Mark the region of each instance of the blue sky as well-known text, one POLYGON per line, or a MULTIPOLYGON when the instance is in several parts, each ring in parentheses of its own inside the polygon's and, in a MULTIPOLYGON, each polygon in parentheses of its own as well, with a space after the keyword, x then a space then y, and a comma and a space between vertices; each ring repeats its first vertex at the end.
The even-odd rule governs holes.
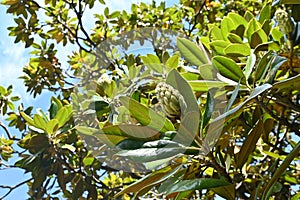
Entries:
MULTIPOLYGON (((14 44, 14 38, 8 36, 9 33, 7 29, 10 25, 14 25, 13 17, 9 14, 6 14, 6 7, 0 4, 0 20, 1 18, 0 27, 0 58, 1 62, 0 69, 0 85, 7 87, 10 85, 14 85, 14 94, 21 96, 22 100, 21 101, 24 105, 25 108, 34 104, 34 109, 41 108, 45 111, 47 111, 49 104, 49 94, 46 93, 35 98, 26 93, 26 89, 21 79, 17 79, 22 75, 22 68, 28 63, 30 56, 30 49, 25 49, 23 44, 14 44)), ((9 169, 5 170, 0 170, 0 185, 8 185, 13 186, 30 177, 28 174, 24 174, 24 171, 19 169, 9 169)), ((143 2, 148 3, 153 0, 107 0, 106 6, 110 8, 110 10, 130 10, 131 5, 132 3, 143 2)), ((23 186, 13 191, 5 200, 18 200, 27 199, 27 186, 23 184, 23 186)), ((58 52, 62 52, 61 58, 66 58, 62 60, 67 61, 67 55, 71 53, 72 50, 67 48, 60 48, 58 52)), ((92 12, 91 12, 86 15, 84 22, 88 24, 89 19, 93 17, 92 12)), ((180 2, 178 0, 166 0, 168 6, 180 2)), ((11 134, 16 135, 20 134, 16 130, 10 128, 11 134)), ((7 192, 5 190, 0 188, 0 197, 7 192)), ((104 8, 103 6, 97 8, 97 12, 102 12, 104 8)), ((3 130, 0 129, 0 134, 3 135, 3 130)), ((6 120, 0 116, 2 122, 6 120)), ((11 163, 12 164, 17 159, 13 159, 11 163)), ((156 1, 161 3, 161 0, 156 1)))

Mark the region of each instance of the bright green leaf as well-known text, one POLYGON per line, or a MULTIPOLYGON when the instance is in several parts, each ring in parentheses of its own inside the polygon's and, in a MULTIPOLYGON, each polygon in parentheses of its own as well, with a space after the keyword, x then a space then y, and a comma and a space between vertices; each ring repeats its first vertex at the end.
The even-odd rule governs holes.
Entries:
POLYGON ((208 56, 204 48, 201 44, 199 46, 197 45, 193 42, 187 39, 178 37, 177 40, 177 47, 178 47, 180 52, 187 61, 196 66, 201 66, 199 65, 207 64, 209 61, 208 56))

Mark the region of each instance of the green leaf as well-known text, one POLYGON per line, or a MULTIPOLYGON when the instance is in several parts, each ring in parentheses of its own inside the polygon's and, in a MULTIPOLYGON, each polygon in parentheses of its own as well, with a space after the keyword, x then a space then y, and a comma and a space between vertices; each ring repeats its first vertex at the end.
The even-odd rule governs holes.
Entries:
POLYGON ((6 95, 7 91, 3 86, 0 86, 0 95, 6 95))
POLYGON ((93 136, 97 138, 97 139, 110 147, 116 147, 117 144, 126 139, 128 139, 128 138, 118 126, 110 126, 103 128, 105 130, 91 128, 89 127, 79 126, 75 128, 81 133, 81 134, 93 136))
MULTIPOLYGON (((212 25, 214 26, 210 28, 210 36, 212 39, 213 40, 217 40, 224 41, 224 39, 220 28, 214 25, 212 25)), ((207 25, 210 26, 210 25, 211 24, 207 25)))
POLYGON ((256 62, 256 56, 255 54, 251 52, 251 53, 248 57, 246 65, 244 72, 246 79, 247 80, 248 80, 252 72, 256 62))
POLYGON ((178 129, 178 133, 175 136, 172 141, 174 141, 184 145, 185 146, 190 146, 197 135, 199 130, 198 130, 200 122, 200 115, 199 111, 191 111, 187 113, 186 113, 181 121, 181 123, 178 129))
POLYGON ((215 51, 217 55, 225 55, 225 51, 224 51, 227 46, 231 44, 229 41, 219 40, 215 40, 217 41, 214 41, 210 43, 209 44, 214 51, 215 51))
POLYGON ((225 109, 225 112, 227 112, 232 106, 234 102, 235 101, 239 91, 240 87, 240 83, 239 82, 232 94, 231 98, 230 98, 228 103, 225 109))
POLYGON ((209 90, 207 94, 206 104, 205 107, 205 111, 203 115, 202 121, 200 122, 202 122, 202 126, 203 128, 206 127, 206 126, 211 118, 212 114, 213 113, 215 104, 214 97, 216 91, 215 87, 214 89, 209 90))
POLYGON ((262 9, 260 13, 259 20, 259 21, 261 24, 266 20, 271 19, 271 7, 270 3, 267 3, 262 9))
POLYGON ((245 44, 231 44, 229 45, 224 49, 224 53, 227 55, 234 57, 242 57, 249 56, 251 52, 251 50, 249 46, 245 44))
POLYGON ((76 150, 77 149, 73 146, 69 144, 64 144, 59 148, 66 149, 67 149, 71 151, 71 152, 75 152, 76 150))
POLYGON ((117 153, 116 155, 118 156, 125 157, 139 163, 142 163, 154 161, 167 158, 172 157, 177 155, 178 156, 182 155, 186 150, 186 148, 184 147, 168 147, 168 144, 166 147, 152 148, 144 148, 133 150, 123 150, 117 153))
POLYGON ((48 122, 47 123, 45 131, 49 134, 51 135, 52 134, 58 130, 59 122, 57 119, 52 119, 48 122))
POLYGON ((191 80, 193 81, 188 81, 188 82, 191 87, 193 91, 200 92, 207 92, 212 88, 222 88, 229 85, 230 84, 221 81, 201 80, 191 80))
POLYGON ((213 64, 216 66, 220 73, 222 75, 225 77, 235 81, 238 82, 241 80, 242 83, 245 83, 245 78, 243 73, 241 69, 232 59, 222 56, 216 56, 214 57, 213 58, 213 64))
POLYGON ((29 125, 34 126, 35 126, 34 120, 24 112, 20 112, 21 115, 29 125))
POLYGON ((234 200, 235 198, 235 190, 236 192, 234 185, 235 184, 229 184, 231 185, 224 186, 213 188, 212 187, 212 191, 214 191, 214 192, 227 200, 234 200))
POLYGON ((300 142, 298 142, 296 146, 293 149, 288 155, 286 158, 276 170, 271 179, 267 184, 267 185, 264 189, 263 196, 262 194, 262 199, 265 200, 269 199, 270 196, 273 190, 273 188, 277 181, 286 170, 289 166, 291 162, 292 162, 294 158, 298 156, 300 149, 300 142))
POLYGON ((300 74, 299 74, 295 76, 278 82, 273 85, 272 89, 279 91, 284 91, 286 92, 293 89, 294 90, 299 90, 300 86, 299 81, 300 83, 300 74))
POLYGON ((248 98, 238 105, 232 109, 224 113, 216 118, 210 123, 206 136, 204 140, 203 151, 207 153, 209 153, 207 151, 215 145, 218 140, 221 133, 221 130, 224 125, 240 115, 243 110, 243 107, 256 98, 256 97, 272 87, 273 86, 269 84, 265 84, 254 88, 254 89, 248 98))
POLYGON ((259 29, 252 33, 252 35, 250 37, 250 44, 251 48, 255 48, 259 45, 263 43, 269 42, 268 41, 268 37, 265 32, 261 29, 259 29))
POLYGON ((148 54, 146 55, 148 56, 141 56, 141 58, 144 64, 150 69, 158 73, 162 74, 163 72, 163 66, 159 59, 156 55, 148 54))
POLYGON ((171 57, 167 59, 169 60, 166 61, 166 66, 170 68, 177 68, 179 63, 180 56, 176 54, 171 57))
POLYGON ((214 188, 222 186, 230 185, 231 184, 225 181, 225 180, 210 178, 199 178, 201 179, 184 180, 177 183, 172 184, 167 190, 166 193, 166 195, 168 195, 172 193, 179 192, 194 190, 200 190, 214 188))
POLYGON ((37 114, 35 114, 33 119, 34 121, 35 127, 39 128, 45 131, 46 131, 47 123, 42 116, 41 116, 37 114))
POLYGON ((164 117, 157 113, 140 103, 130 98, 125 96, 120 96, 122 97, 119 97, 120 102, 127 108, 129 109, 129 111, 134 118, 144 126, 146 126, 150 128, 159 132, 171 131, 175 130, 175 129, 171 121, 165 117, 164 117))
POLYGON ((231 18, 227 17, 224 17, 221 23, 221 30, 223 38, 228 41, 228 35, 231 31, 235 30, 236 27, 235 27, 234 23, 231 18))
POLYGON ((242 167, 247 160, 249 156, 254 150, 256 148, 256 144, 258 140, 263 133, 264 128, 263 124, 261 120, 259 120, 251 130, 248 135, 241 148, 239 152, 236 157, 236 163, 238 167, 238 168, 242 168, 242 167))
POLYGON ((273 51, 270 51, 265 54, 264 55, 259 62, 256 67, 255 73, 254 75, 254 79, 255 81, 260 80, 260 83, 262 80, 265 76, 271 64, 271 62, 273 59, 275 55, 274 56, 273 51))
MULTIPOLYGON (((192 90, 190 85, 188 83, 176 70, 172 70, 168 75, 167 80, 166 82, 172 86, 179 91, 179 92, 183 97, 186 105, 186 109, 183 114, 187 113, 188 112, 200 112, 198 106, 195 96, 192 90)), ((181 105, 180 105, 181 107, 183 106, 181 105)))
POLYGON ((209 63, 209 58, 204 48, 200 42, 200 44, 199 46, 187 39, 178 37, 177 40, 177 47, 178 47, 180 52, 187 61, 196 66, 198 66, 209 63))
POLYGON ((246 31, 248 37, 248 41, 251 41, 251 37, 253 34, 255 32, 260 29, 261 29, 261 24, 254 18, 252 18, 250 22, 248 24, 246 31))
POLYGON ((152 188, 153 188, 158 185, 172 177, 183 167, 181 166, 179 166, 174 169, 173 169, 168 173, 158 180, 153 182, 146 186, 141 189, 135 194, 134 199, 137 199, 138 196, 141 196, 145 194, 152 188))
POLYGON ((248 23, 245 18, 236 13, 232 12, 231 11, 228 15, 228 16, 231 20, 233 22, 235 30, 238 26, 243 25, 245 27, 247 27, 248 23))
POLYGON ((84 167, 85 166, 91 166, 93 163, 95 159, 94 157, 86 156, 83 160, 84 167))
POLYGON ((275 52, 280 50, 281 48, 278 42, 271 41, 269 42, 263 43, 256 46, 254 52, 256 54, 260 51, 275 51, 275 52))
POLYGON ((270 71, 267 74, 265 80, 265 82, 269 83, 273 83, 274 81, 275 76, 277 72, 282 65, 283 64, 287 61, 287 58, 279 56, 276 56, 274 60, 272 60, 271 67, 270 71))
POLYGON ((13 96, 9 99, 12 101, 16 101, 20 100, 20 96, 13 96))
POLYGON ((131 139, 128 139, 124 140, 119 143, 118 143, 116 147, 121 149, 124 150, 129 150, 138 149, 142 147, 142 146, 145 142, 143 141, 131 139))
POLYGON ((56 113, 55 120, 56 118, 59 122, 59 128, 65 125, 65 123, 69 121, 72 116, 72 109, 71 105, 67 105, 69 106, 65 106, 58 110, 57 115, 56 113))
MULTIPOLYGON (((130 185, 115 195, 115 198, 119 197, 120 195, 128 193, 132 193, 137 192, 152 184, 157 182, 163 178, 164 177, 168 177, 167 174, 169 174, 171 171, 171 175, 173 174, 172 171, 172 170, 178 166, 179 165, 171 165, 155 171, 154 172, 147 175, 130 185)), ((176 174, 176 169, 175 172, 176 174)))
MULTIPOLYGON (((206 65, 202 65, 198 67, 199 72, 202 79, 207 80, 214 80, 216 78, 217 74, 217 69, 211 64, 204 64, 206 65)), ((197 78, 195 79, 193 80, 195 80, 199 79, 197 78)))
POLYGON ((279 29, 279 27, 275 27, 273 28, 272 28, 271 32, 272 38, 276 41, 280 42, 283 41, 284 37, 284 35, 279 29))
POLYGON ((229 33, 228 36, 229 41, 232 43, 244 44, 243 43, 242 38, 238 35, 233 33, 229 33))

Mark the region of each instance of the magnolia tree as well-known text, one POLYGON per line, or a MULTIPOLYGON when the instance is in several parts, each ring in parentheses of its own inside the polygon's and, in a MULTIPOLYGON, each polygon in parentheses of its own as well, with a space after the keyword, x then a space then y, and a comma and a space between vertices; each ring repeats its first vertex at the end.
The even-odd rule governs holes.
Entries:
POLYGON ((46 0, 42 3, 31 0, 2 0, 9 14, 13 14, 15 23, 8 26, 9 35, 15 38, 15 43, 22 43, 31 50, 31 57, 24 69, 22 78, 29 94, 35 97, 46 91, 51 93, 48 110, 37 109, 39 105, 24 107, 20 98, 14 95, 13 86, 0 86, 0 110, 7 122, 0 121, 3 135, 0 139, 1 169, 8 168, 12 157, 17 160, 12 166, 22 169, 30 175, 30 179, 12 186, 0 186, 8 191, 1 199, 6 197, 20 185, 27 184, 29 199, 144 199, 211 199, 217 196, 227 199, 299 199, 300 167, 299 161, 300 113, 300 89, 299 30, 299 2, 294 0, 268 1, 232 1, 228 0, 212 1, 205 0, 199 1, 182 0, 178 3, 167 7, 165 2, 131 4, 131 11, 110 11, 103 0, 46 0), (18 137, 11 134, 12 127, 20 132, 18 137))

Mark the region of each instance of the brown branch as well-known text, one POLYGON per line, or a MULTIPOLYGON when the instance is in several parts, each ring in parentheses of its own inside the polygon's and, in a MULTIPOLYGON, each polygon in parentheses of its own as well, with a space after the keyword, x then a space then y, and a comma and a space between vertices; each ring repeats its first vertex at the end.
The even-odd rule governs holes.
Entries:
POLYGON ((18 141, 21 139, 16 138, 10 134, 10 133, 7 127, 0 121, 0 125, 4 130, 8 138, 8 139, 18 141))

